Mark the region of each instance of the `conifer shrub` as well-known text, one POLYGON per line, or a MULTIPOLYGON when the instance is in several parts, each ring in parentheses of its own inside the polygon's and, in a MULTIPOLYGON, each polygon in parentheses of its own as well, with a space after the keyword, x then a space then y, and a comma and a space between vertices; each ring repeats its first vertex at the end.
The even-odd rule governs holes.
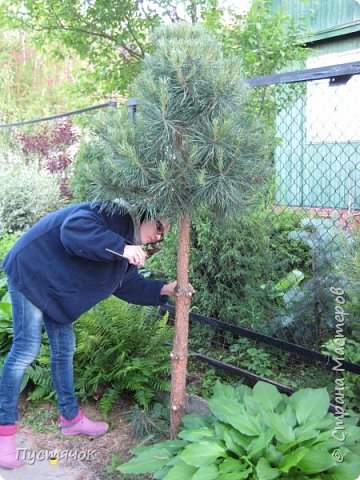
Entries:
POLYGON ((87 201, 92 199, 93 181, 91 170, 92 163, 101 162, 104 157, 105 151, 97 144, 93 145, 89 145, 84 143, 80 143, 79 149, 76 155, 74 163, 74 174, 70 179, 69 186, 75 201, 80 202, 87 201))

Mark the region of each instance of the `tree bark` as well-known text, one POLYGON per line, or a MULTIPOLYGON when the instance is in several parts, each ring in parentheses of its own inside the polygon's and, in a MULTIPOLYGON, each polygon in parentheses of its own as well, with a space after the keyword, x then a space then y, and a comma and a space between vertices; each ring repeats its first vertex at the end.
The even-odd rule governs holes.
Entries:
POLYGON ((177 272, 177 284, 178 288, 176 305, 175 320, 175 332, 173 345, 173 349, 170 355, 171 356, 172 368, 170 416, 170 434, 172 439, 176 438, 184 411, 185 405, 186 380, 188 345, 189 306, 190 306, 192 294, 189 284, 189 259, 190 237, 190 216, 183 216, 180 218, 178 241, 177 272))

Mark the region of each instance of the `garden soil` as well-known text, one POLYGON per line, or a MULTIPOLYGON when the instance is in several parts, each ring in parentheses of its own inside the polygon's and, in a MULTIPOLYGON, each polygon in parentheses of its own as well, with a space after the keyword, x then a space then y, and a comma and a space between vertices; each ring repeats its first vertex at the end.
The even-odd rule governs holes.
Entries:
MULTIPOLYGON (((104 470, 111 462, 111 454, 118 455, 121 461, 126 461, 129 457, 129 449, 137 443, 132 437, 129 423, 124 419, 124 415, 132 403, 125 398, 112 408, 108 421, 110 425, 110 431, 104 436, 94 439, 90 439, 85 436, 79 436, 68 438, 61 435, 58 428, 58 417, 56 409, 53 405, 45 404, 31 410, 26 407, 26 402, 22 402, 20 407, 21 419, 18 423, 17 441, 19 456, 24 462, 24 466, 14 470, 8 470, 0 468, 0 480, 110 480, 119 478, 119 472, 111 472, 104 470), (54 451, 58 458, 55 458, 54 451)), ((101 420, 101 416, 96 408, 91 405, 83 405, 82 409, 87 416, 94 420, 101 420)))

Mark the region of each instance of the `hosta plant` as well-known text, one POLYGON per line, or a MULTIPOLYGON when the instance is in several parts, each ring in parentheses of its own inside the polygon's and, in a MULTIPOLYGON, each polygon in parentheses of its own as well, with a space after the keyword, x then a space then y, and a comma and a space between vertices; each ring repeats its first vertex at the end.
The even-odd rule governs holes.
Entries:
POLYGON ((244 385, 236 388, 218 383, 214 389, 214 394, 208 403, 213 416, 190 415, 183 417, 183 427, 176 440, 170 440, 134 450, 136 457, 117 468, 124 474, 137 474, 152 473, 154 479, 175 480, 238 480, 242 479, 263 480, 282 479, 301 480, 305 479, 322 480, 356 480, 360 471, 360 427, 356 427, 356 419, 348 417, 341 419, 328 412, 330 401, 326 389, 301 389, 289 397, 279 393, 275 387, 264 382, 258 382, 252 390, 244 385))

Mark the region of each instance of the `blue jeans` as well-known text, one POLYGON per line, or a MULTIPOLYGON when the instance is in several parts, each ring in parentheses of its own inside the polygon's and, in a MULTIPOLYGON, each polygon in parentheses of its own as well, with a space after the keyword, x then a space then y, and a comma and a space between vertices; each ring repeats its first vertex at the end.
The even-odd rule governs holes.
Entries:
POLYGON ((67 324, 57 323, 45 315, 22 294, 14 289, 9 282, 9 291, 11 298, 14 336, 12 347, 6 358, 1 375, 0 390, 0 425, 12 425, 18 420, 18 401, 22 380, 27 367, 34 361, 38 354, 41 346, 42 328, 43 322, 48 336, 51 352, 51 372, 53 384, 57 395, 59 410, 65 419, 70 420, 78 414, 79 409, 74 390, 73 367, 73 358, 75 350, 75 336, 71 323, 67 324))

